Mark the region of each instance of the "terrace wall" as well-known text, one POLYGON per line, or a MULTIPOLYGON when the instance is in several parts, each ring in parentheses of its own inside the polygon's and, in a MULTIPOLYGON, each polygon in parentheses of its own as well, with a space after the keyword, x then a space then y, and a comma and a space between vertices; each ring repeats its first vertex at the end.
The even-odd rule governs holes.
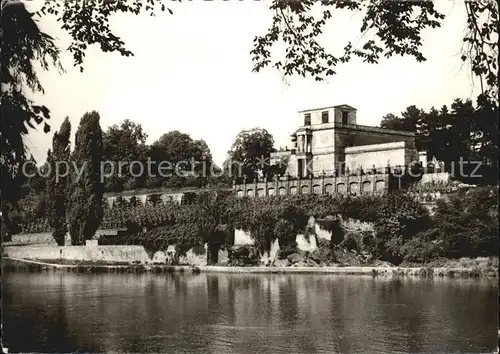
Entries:
MULTIPOLYGON (((126 264, 139 263, 145 264, 152 263, 158 263, 165 264, 173 257, 176 252, 174 247, 165 251, 158 251, 151 257, 146 251, 143 246, 127 245, 121 245, 99 246, 94 245, 80 246, 52 246, 33 245, 29 246, 7 246, 3 248, 4 256, 19 259, 26 259, 52 261, 56 260, 77 261, 105 262, 114 263, 128 263, 126 264)), ((183 265, 190 265, 203 266, 207 265, 207 261, 206 246, 204 252, 196 252, 192 249, 186 252, 186 254, 178 257, 179 263, 183 265)), ((227 262, 227 250, 219 250, 219 262, 227 262)))
MULTIPOLYGON (((32 233, 16 234, 11 236, 11 241, 2 243, 7 246, 10 245, 46 245, 55 246, 57 245, 53 237, 51 232, 42 232, 40 233, 32 233)), ((127 229, 100 229, 96 231, 94 239, 98 239, 102 235, 117 235, 119 231, 127 229)), ((68 234, 65 241, 68 245, 71 241, 68 234)))
POLYGON ((187 187, 178 189, 160 188, 142 189, 128 190, 121 192, 108 192, 104 194, 103 199, 111 208, 115 204, 118 198, 121 198, 129 202, 133 196, 134 197, 143 204, 147 203, 150 196, 157 196, 164 202, 173 202, 182 203, 183 198, 186 193, 201 193, 209 191, 211 190, 208 188, 197 188, 193 187, 189 188, 187 187))
POLYGON ((305 179, 290 178, 290 176, 278 177, 273 180, 256 180, 250 183, 246 183, 245 180, 240 184, 234 184, 233 189, 238 197, 257 197, 265 197, 277 195, 285 196, 303 194, 340 194, 344 195, 353 194, 384 194, 388 192, 390 188, 390 174, 384 173, 376 173, 374 174, 366 174, 335 176, 329 176, 313 177, 305 179))
POLYGON ((90 261, 103 262, 124 262, 128 263, 137 262, 145 263, 151 260, 148 255, 143 246, 8 246, 4 248, 5 255, 12 258, 27 259, 50 260, 90 261))

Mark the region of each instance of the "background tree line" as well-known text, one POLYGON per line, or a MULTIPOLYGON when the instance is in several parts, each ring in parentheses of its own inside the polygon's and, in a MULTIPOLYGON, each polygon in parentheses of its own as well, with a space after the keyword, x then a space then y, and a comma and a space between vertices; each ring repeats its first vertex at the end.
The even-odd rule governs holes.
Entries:
MULTIPOLYGON (((146 144, 147 135, 140 124, 126 119, 119 124, 111 126, 104 132, 103 137, 104 150, 103 161, 115 162, 114 171, 105 171, 111 176, 105 180, 105 191, 121 192, 119 191, 141 188, 155 188, 162 187, 173 188, 206 186, 209 182, 214 180, 210 178, 211 168, 216 172, 220 170, 213 161, 209 147, 204 140, 194 140, 189 135, 176 130, 164 134, 150 145, 146 144), (168 162, 170 169, 159 170, 160 162, 168 162), (147 164, 148 160, 151 161, 151 175, 148 175, 147 164), (134 161, 138 161, 143 167, 142 171, 138 164, 129 165, 134 161), (121 161, 123 164, 122 168, 118 165, 121 161)), ((166 167, 166 163, 161 166, 166 167)))
POLYGON ((75 145, 72 151, 70 141, 71 125, 68 119, 64 120, 59 131, 54 134, 52 141, 52 149, 48 151, 47 163, 37 168, 35 164, 30 165, 32 169, 23 171, 28 174, 32 174, 37 177, 30 178, 22 174, 19 183, 24 182, 24 188, 18 186, 15 190, 17 194, 15 200, 3 201, 3 208, 8 211, 8 215, 2 215, 3 219, 10 221, 2 224, 2 240, 9 240, 11 235, 18 232, 21 222, 28 220, 35 222, 46 221, 51 230, 57 244, 64 245, 67 232, 71 234, 71 244, 80 245, 93 236, 98 228, 103 216, 103 210, 102 201, 104 190, 101 180, 100 167, 103 152, 102 139, 102 131, 100 125, 100 115, 93 110, 82 117, 75 136, 75 145), (57 171, 56 167, 59 162, 65 162, 64 168, 57 171))
MULTIPOLYGON (((64 237, 68 231, 68 222, 71 192, 68 188, 72 185, 71 175, 65 176, 68 171, 63 168, 59 170, 60 177, 55 175, 56 166, 62 162, 77 163, 78 168, 83 165, 83 161, 100 161, 98 169, 100 178, 100 162, 105 167, 102 186, 98 180, 100 187, 99 193, 139 189, 198 187, 209 187, 215 190, 220 187, 231 187, 233 179, 240 171, 236 164, 231 176, 226 163, 222 171, 213 161, 209 146, 202 140, 194 140, 187 134, 175 130, 164 134, 150 145, 146 144, 147 135, 140 124, 129 120, 111 126, 101 133, 101 137, 96 139, 102 147, 95 151, 88 151, 76 160, 76 152, 71 153, 71 125, 67 117, 58 131, 54 132, 52 149, 48 151, 47 162, 37 168, 33 159, 27 171, 31 177, 19 176, 16 200, 9 207, 10 225, 4 225, 4 229, 9 235, 21 232, 46 232, 52 230, 55 240, 61 245, 64 241, 64 237), (179 161, 177 173, 173 170, 169 171, 170 176, 161 176, 157 168, 163 161, 168 161, 174 168, 179 161), (150 176, 146 167, 148 160, 153 162, 150 176), (129 165, 134 161, 141 163, 144 168, 142 172, 137 164, 129 165), (197 163, 192 170, 192 160, 197 163), (117 169, 122 162, 121 170, 117 169), (108 163, 115 163, 113 167, 108 163)), ((268 173, 273 167, 268 165, 274 142, 272 135, 262 128, 240 131, 228 153, 228 161, 237 161, 242 163, 241 172, 251 180, 257 172, 268 173), (258 159, 266 156, 266 164, 258 168, 258 159)), ((98 228, 103 217, 79 214, 78 218, 91 217, 90 222, 98 228)), ((105 224, 116 225, 114 214, 105 216, 105 224)), ((78 146, 84 149, 89 148, 84 141, 79 138, 78 146)), ((95 139, 93 132, 87 132, 84 139, 95 139)), ((77 242, 83 243, 85 239, 92 236, 86 236, 77 242)), ((69 164, 72 173, 74 168, 69 164)), ((98 207, 94 210, 100 213, 98 207)))
MULTIPOLYGON (((473 183, 485 183, 496 184, 498 180, 499 140, 498 113, 498 106, 485 102, 476 105, 470 100, 455 99, 450 106, 444 105, 439 109, 432 107, 428 112, 413 105, 408 107, 401 115, 388 114, 383 117, 380 126, 387 129, 402 130, 416 133, 416 146, 419 151, 427 151, 428 160, 434 158, 445 163, 446 170, 450 171, 453 164, 461 160, 481 162, 482 166, 481 170, 475 173, 482 173, 485 178, 472 180, 473 183)), ((473 165, 464 165, 467 173, 467 167, 474 169, 473 165)))

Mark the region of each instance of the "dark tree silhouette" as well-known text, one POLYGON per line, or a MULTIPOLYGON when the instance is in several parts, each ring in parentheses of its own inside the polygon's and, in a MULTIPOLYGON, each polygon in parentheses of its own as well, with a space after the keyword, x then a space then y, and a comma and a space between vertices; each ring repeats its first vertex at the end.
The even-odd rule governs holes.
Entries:
POLYGON ((70 187, 70 194, 68 200, 68 225, 73 245, 82 245, 87 240, 92 238, 99 227, 103 217, 103 193, 104 189, 101 180, 101 164, 103 152, 102 133, 99 114, 94 111, 83 115, 75 137, 75 147, 71 157, 72 163, 76 166, 71 176, 70 187), (82 171, 81 175, 77 175, 76 171, 82 171))
POLYGON ((170 187, 201 186, 206 184, 212 161, 212 156, 209 148, 204 140, 193 140, 190 135, 176 130, 164 134, 150 146, 149 155, 154 164, 152 167, 152 173, 156 176, 153 180, 153 185, 170 187), (205 172, 203 169, 203 164, 205 164, 205 172))
MULTIPOLYGON (((256 37, 251 55, 255 63, 254 70, 258 71, 270 64, 283 71, 285 75, 298 74, 304 76, 308 75, 320 80, 335 73, 335 67, 350 60, 354 55, 369 63, 377 63, 381 57, 390 57, 394 55, 408 55, 420 62, 427 60, 422 52, 422 31, 440 28, 445 15, 437 11, 432 1, 389 1, 369 2, 361 0, 323 0, 319 1, 311 0, 294 1, 282 0, 273 0, 270 6, 273 17, 272 24, 265 35, 256 37), (342 52, 336 55, 332 54, 320 44, 320 37, 326 24, 336 10, 344 10, 363 13, 363 17, 360 29, 366 39, 358 46, 349 41, 342 52), (286 45, 285 60, 272 61, 271 56, 271 47, 281 40, 286 45), (369 38, 368 33, 373 33, 373 37, 369 38)), ((151 0, 147 1, 135 0, 122 1, 114 0, 93 0, 84 2, 70 1, 65 2, 45 1, 37 16, 54 16, 61 24, 61 28, 69 33, 72 41, 68 49, 73 55, 76 65, 82 66, 86 50, 90 44, 97 44, 105 52, 116 52, 129 57, 134 54, 125 47, 125 42, 110 29, 110 17, 117 13, 126 13, 139 14, 145 12, 153 15, 158 11, 167 11, 173 13, 162 0, 151 0)), ((473 73, 480 79, 483 99, 498 103, 498 55, 499 1, 479 0, 465 2, 466 20, 461 59, 470 65, 473 73)))
POLYGON ((68 177, 70 170, 69 162, 70 156, 70 143, 71 125, 67 116, 61 126, 59 132, 54 133, 52 145, 52 152, 49 150, 47 161, 51 172, 47 180, 48 212, 47 210, 49 224, 52 229, 53 236, 58 245, 64 245, 65 236, 67 232, 66 210, 67 198, 68 177))
POLYGON ((103 135, 104 160, 108 162, 104 165, 105 169, 105 189, 112 191, 120 191, 140 186, 141 179, 136 179, 131 175, 129 165, 133 161, 138 161, 145 163, 148 150, 146 143, 147 135, 143 130, 142 125, 127 119, 120 123, 110 126, 103 135))
POLYGON ((273 150, 274 140, 272 136, 267 130, 259 128, 254 128, 249 130, 244 130, 239 133, 228 152, 228 158, 224 167, 227 173, 234 177, 240 177, 245 176, 250 180, 254 178, 259 171, 266 175, 270 167, 270 162, 269 160, 270 154, 273 150), (239 176, 239 168, 241 167, 242 176, 239 176))
POLYGON ((50 36, 41 32, 32 16, 26 9, 23 3, 16 1, 2 0, 0 26, 2 30, 0 36, 1 48, 0 57, 1 79, 2 88, 1 92, 0 107, 2 114, 0 121, 0 143, 1 149, 0 162, 2 215, 4 230, 10 230, 9 212, 16 207, 17 201, 20 197, 22 183, 24 179, 21 173, 21 168, 24 162, 29 159, 23 139, 28 133, 28 129, 44 123, 44 131, 48 132, 50 128, 46 122, 49 117, 49 110, 44 106, 37 105, 26 96, 25 88, 32 92, 44 90, 35 71, 35 62, 39 63, 44 70, 52 66, 62 70, 59 61, 59 51, 50 36))
MULTIPOLYGON (((450 169, 452 164, 461 161, 478 161, 483 164, 487 179, 496 174, 498 170, 498 107, 489 101, 475 107, 471 100, 455 99, 449 108, 445 105, 439 110, 433 107, 427 112, 412 106, 408 107, 401 117, 391 114, 384 116, 381 122, 381 127, 390 129, 411 131, 416 133, 416 147, 420 150, 427 151, 429 157, 445 162, 445 166, 450 169)), ((464 171, 467 175, 473 171, 464 171)), ((474 168, 472 164, 468 168, 474 168)))

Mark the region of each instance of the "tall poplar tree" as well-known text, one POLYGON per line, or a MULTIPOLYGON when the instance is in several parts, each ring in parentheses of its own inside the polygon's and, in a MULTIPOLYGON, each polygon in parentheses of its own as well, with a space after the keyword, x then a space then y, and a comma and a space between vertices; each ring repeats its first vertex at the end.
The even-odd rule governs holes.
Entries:
POLYGON ((73 166, 71 175, 70 192, 68 200, 68 224, 72 242, 73 245, 82 245, 85 241, 93 237, 101 222, 103 217, 103 208, 102 201, 104 188, 101 179, 100 169, 103 153, 102 131, 100 125, 100 117, 97 111, 93 111, 89 113, 85 113, 80 122, 75 138, 75 148, 72 154, 71 158, 73 166))
POLYGON ((52 143, 52 152, 49 150, 47 161, 50 167, 50 174, 47 180, 48 209, 48 216, 49 224, 52 229, 52 234, 58 245, 64 245, 64 238, 67 232, 66 209, 68 179, 70 168, 70 147, 71 125, 67 116, 61 126, 59 132, 55 132, 52 143))

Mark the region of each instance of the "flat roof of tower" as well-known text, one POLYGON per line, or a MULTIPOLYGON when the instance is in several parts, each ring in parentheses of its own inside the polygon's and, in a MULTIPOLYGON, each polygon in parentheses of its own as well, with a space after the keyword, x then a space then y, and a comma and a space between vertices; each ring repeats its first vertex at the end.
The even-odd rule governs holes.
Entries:
POLYGON ((308 109, 306 109, 298 111, 300 113, 306 112, 310 111, 323 110, 334 108, 346 108, 352 110, 356 110, 356 108, 346 104, 343 104, 339 105, 329 106, 323 107, 308 109))

